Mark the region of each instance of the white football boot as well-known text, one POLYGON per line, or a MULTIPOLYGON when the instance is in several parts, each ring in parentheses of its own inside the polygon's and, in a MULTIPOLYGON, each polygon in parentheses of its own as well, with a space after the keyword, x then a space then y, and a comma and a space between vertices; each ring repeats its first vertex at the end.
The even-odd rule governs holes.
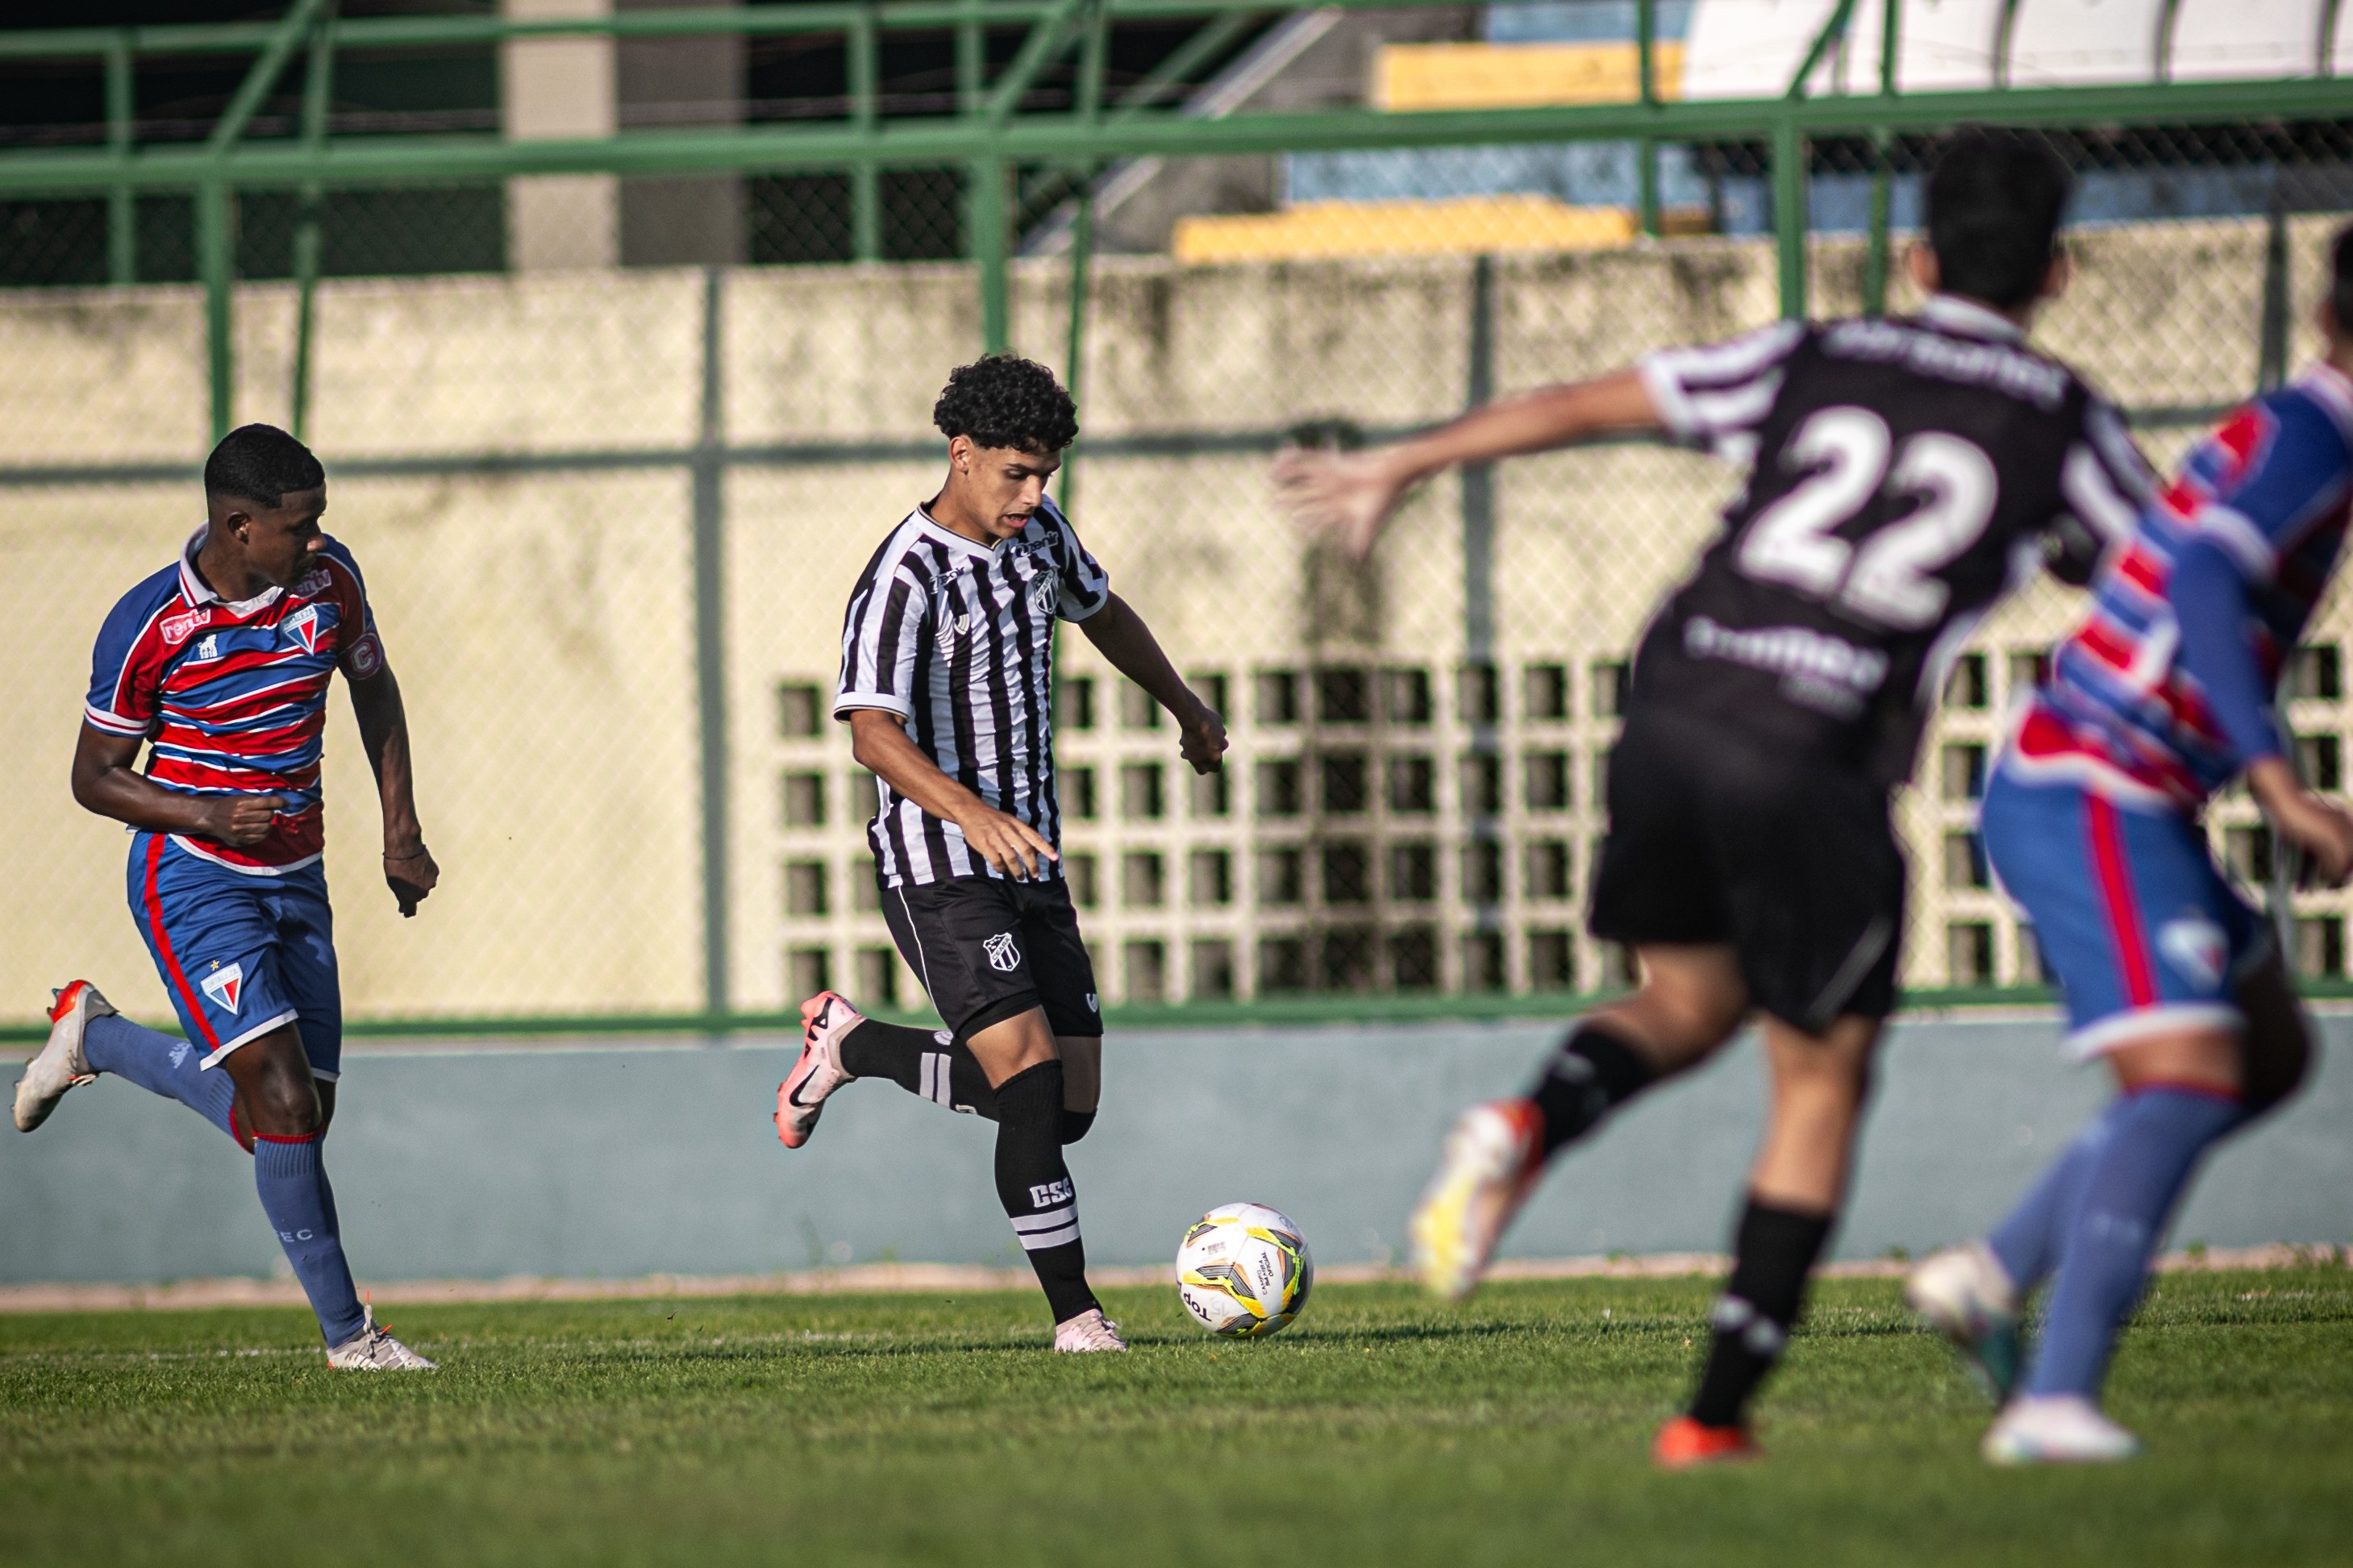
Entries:
POLYGON ((15 1089, 13 1118, 18 1131, 29 1132, 42 1124, 68 1090, 98 1076, 83 1052, 83 1036, 90 1018, 115 1015, 116 1011, 89 981, 76 979, 54 994, 54 1004, 48 1014, 53 1026, 43 1049, 29 1060, 15 1089))
POLYGON ((2006 1407, 1984 1436, 1980 1450, 1987 1462, 2006 1466, 2121 1462, 2139 1456, 2143 1447, 2134 1435, 2107 1417, 2090 1401, 2077 1394, 2038 1396, 2023 1395, 2006 1407))
POLYGON ((1094 1308, 1056 1325, 1053 1350, 1061 1353, 1083 1353, 1126 1351, 1129 1347, 1117 1332, 1117 1325, 1106 1319, 1100 1308, 1094 1308))
POLYGON ((1998 1406, 2008 1400, 2015 1385, 2021 1360, 2017 1289, 2000 1263, 1982 1241, 1938 1251, 1916 1266, 1907 1277, 1904 1293, 1906 1305, 1946 1338, 1959 1354, 1965 1367, 1998 1406))
POLYGON ((1448 1135, 1438 1167, 1409 1221, 1411 1268, 1433 1294, 1456 1303, 1470 1296, 1502 1236, 1542 1173, 1541 1114, 1528 1100, 1506 1100, 1476 1106, 1463 1113, 1448 1135))
POLYGON ((781 1142, 788 1148, 803 1147, 812 1134, 827 1098, 855 1079, 840 1066, 839 1044, 849 1032, 867 1020, 849 1001, 832 991, 825 991, 801 1004, 805 1042, 800 1057, 778 1089, 775 1121, 781 1142))
POLYGON ((374 1323, 372 1304, 364 1308, 363 1330, 352 1339, 325 1352, 330 1367, 339 1370, 380 1371, 438 1371, 438 1364, 406 1347, 385 1329, 374 1323))

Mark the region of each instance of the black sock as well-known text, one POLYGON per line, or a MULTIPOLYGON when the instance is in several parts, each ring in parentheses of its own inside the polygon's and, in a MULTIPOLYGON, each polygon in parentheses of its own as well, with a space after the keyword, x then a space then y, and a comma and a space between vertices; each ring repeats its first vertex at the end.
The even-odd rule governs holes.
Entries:
POLYGON ((854 1078, 885 1077, 913 1094, 948 1107, 995 1120, 995 1100, 978 1062, 962 1042, 951 1043, 947 1032, 899 1026, 869 1019, 857 1026, 841 1042, 841 1064, 854 1078))
POLYGON ((997 1085, 996 1096, 998 1127, 994 1172, 1001 1200, 1059 1324, 1098 1305, 1084 1278, 1084 1249, 1080 1237, 1074 1191, 1061 1152, 1064 1078, 1062 1063, 1050 1060, 1025 1069, 997 1085))
POLYGON ((1747 1401, 1778 1359, 1799 1314, 1808 1277, 1831 1232, 1835 1216, 1774 1207, 1750 1195, 1736 1231, 1735 1265, 1728 1285, 1715 1308, 1713 1342, 1689 1415, 1707 1426, 1728 1426, 1742 1424, 1747 1401))
POLYGON ((1640 1053, 1615 1037, 1589 1025, 1579 1025, 1563 1041, 1528 1096, 1544 1116, 1543 1153, 1547 1156, 1589 1131, 1618 1105, 1634 1097, 1654 1080, 1658 1074, 1640 1053))

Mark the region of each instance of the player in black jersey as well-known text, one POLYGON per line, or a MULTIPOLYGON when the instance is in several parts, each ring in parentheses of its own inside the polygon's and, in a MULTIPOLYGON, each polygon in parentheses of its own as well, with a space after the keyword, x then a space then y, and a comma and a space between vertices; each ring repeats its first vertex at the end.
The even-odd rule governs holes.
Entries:
POLYGON ((834 716, 851 726, 854 756, 879 778, 878 811, 869 828, 886 925, 947 1027, 938 1033, 868 1019, 831 990, 803 1001, 804 1051, 778 1090, 776 1126, 787 1148, 807 1143, 830 1095, 860 1077, 889 1078, 911 1092, 997 1122, 995 1178, 1007 1215, 1054 1313, 1058 1352, 1124 1351, 1087 1283, 1075 1191, 1061 1149, 1085 1135, 1099 1103, 1103 1028, 1093 972, 1061 870, 1052 722, 1055 624, 1067 620, 1176 720, 1180 754, 1199 773, 1217 771, 1227 742, 1222 721, 1186 684, 1045 490, 1078 430, 1073 402, 1044 365, 997 354, 955 370, 933 413, 947 445, 948 472, 938 492, 895 524, 849 594, 834 716))
POLYGON ((2056 237, 2069 176, 2041 144, 2009 134, 1971 131, 1947 143, 1927 183, 1928 242, 1908 262, 1930 300, 1910 320, 1781 323, 1720 345, 1661 353, 1620 374, 1497 403, 1413 441, 1352 455, 1288 452, 1277 462, 1277 489, 1294 516, 1363 552, 1409 486, 1441 469, 1620 433, 1660 432, 1754 467, 1694 574, 1661 605, 1638 649, 1625 727, 1608 770, 1609 832, 1592 884, 1592 932, 1635 948, 1645 977, 1640 990, 1582 1018, 1523 1098, 1473 1108, 1456 1125, 1410 1226, 1417 1270, 1442 1296, 1466 1296, 1549 1158, 1648 1087, 1711 1058, 1753 1015, 1761 1015, 1773 1096, 1698 1390, 1687 1414, 1663 1426, 1653 1452, 1668 1467, 1752 1455, 1746 1405, 1780 1352, 1842 1202, 1874 1046, 1894 1001, 1906 872, 1890 821, 1889 790, 1908 774, 1926 710, 1951 659, 1988 608, 2039 563, 2080 585, 2109 541, 2125 537, 2149 481, 2119 417, 2069 370, 2024 346, 2026 326, 2066 276, 2056 237))

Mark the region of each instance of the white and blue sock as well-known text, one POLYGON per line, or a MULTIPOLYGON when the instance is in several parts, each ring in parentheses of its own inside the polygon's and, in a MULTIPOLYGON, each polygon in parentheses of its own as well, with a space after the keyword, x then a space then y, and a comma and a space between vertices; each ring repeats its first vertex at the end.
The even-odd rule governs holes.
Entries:
POLYGON ((189 1040, 152 1030, 119 1016, 99 1016, 86 1021, 82 1051, 94 1070, 117 1075, 158 1095, 177 1100, 233 1137, 237 1135, 230 1118, 236 1087, 226 1071, 201 1069, 205 1053, 189 1040))
POLYGON ((2173 1208, 2203 1152, 2246 1119, 2238 1100, 2204 1089, 2167 1086, 2146 1089, 2122 1097, 2105 1118, 2107 1134, 2088 1171, 2056 1268, 2044 1329, 2026 1389, 2037 1396, 2071 1394, 2095 1399, 2117 1334, 2136 1303, 2173 1208))
POLYGON ((1987 1238, 1986 1242, 2022 1299, 2035 1289, 2057 1265, 2069 1226, 2081 1206, 2084 1186, 2110 1137, 2116 1121, 2130 1101, 2120 1097, 2087 1125, 1987 1238))
POLYGON ((332 1191, 323 1170, 321 1135, 315 1132, 298 1139, 257 1135, 254 1169, 261 1205, 280 1239, 281 1247, 315 1311, 329 1346, 343 1344, 360 1332, 365 1320, 342 1247, 332 1191))

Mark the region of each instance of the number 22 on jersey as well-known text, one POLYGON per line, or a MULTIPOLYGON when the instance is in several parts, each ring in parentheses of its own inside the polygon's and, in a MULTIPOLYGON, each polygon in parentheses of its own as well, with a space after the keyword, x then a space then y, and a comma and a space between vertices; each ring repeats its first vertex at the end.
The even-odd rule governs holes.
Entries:
POLYGON ((1931 626, 1944 613, 1951 590, 1933 574, 1965 552, 1988 527, 1998 501, 1999 479, 1990 459, 1973 443, 1947 432, 1924 431, 1908 437, 1896 451, 1887 424, 1870 409, 1832 405, 1809 416, 1782 454, 1784 468, 1812 471, 1753 520, 1736 554, 1740 570, 1752 579, 1785 584, 1869 622, 1907 630, 1931 626), (1918 505, 1852 542, 1834 532, 1880 496, 1917 499, 1918 505))

